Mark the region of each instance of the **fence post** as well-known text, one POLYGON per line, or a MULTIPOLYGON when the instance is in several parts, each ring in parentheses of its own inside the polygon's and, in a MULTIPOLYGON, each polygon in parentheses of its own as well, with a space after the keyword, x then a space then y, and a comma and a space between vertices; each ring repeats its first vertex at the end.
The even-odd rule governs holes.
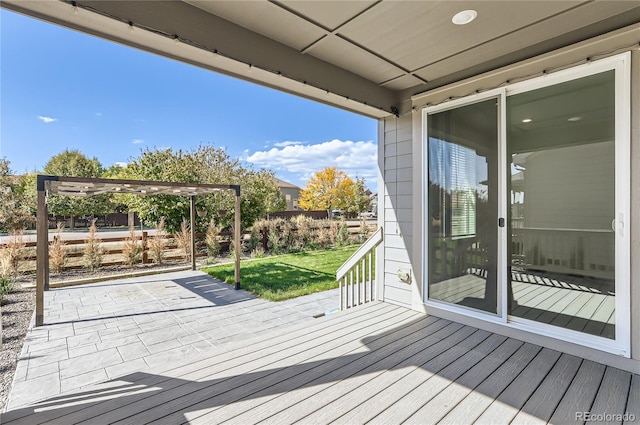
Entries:
POLYGON ((142 234, 141 242, 142 246, 142 263, 144 264, 148 264, 149 260, 148 259, 148 250, 147 241, 148 233, 145 231, 143 231, 142 234))

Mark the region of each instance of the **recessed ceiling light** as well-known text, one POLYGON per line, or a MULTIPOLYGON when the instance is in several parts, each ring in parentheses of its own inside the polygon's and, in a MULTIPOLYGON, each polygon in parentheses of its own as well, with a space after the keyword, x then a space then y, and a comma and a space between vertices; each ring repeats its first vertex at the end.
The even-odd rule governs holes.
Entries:
POLYGON ((453 16, 452 21, 454 24, 459 25, 464 25, 469 23, 476 19, 477 15, 477 11, 473 10, 464 10, 460 12, 459 12, 453 16))
POLYGON ((576 116, 569 118, 568 121, 572 122, 576 122, 581 120, 583 118, 580 116, 576 116))
POLYGON ((531 118, 526 118, 522 120, 522 123, 529 123, 533 121, 531 118))

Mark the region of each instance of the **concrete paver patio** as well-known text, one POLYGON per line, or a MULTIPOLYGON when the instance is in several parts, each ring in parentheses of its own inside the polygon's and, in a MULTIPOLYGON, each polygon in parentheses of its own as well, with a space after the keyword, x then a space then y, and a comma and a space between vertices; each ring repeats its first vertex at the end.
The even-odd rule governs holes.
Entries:
POLYGON ((199 271, 185 271, 112 281, 74 287, 55 289, 45 293, 45 326, 31 329, 27 335, 16 371, 6 410, 13 409, 72 390, 134 372, 161 372, 196 359, 202 351, 217 347, 231 347, 253 337, 277 331, 284 325, 303 323, 338 306, 338 291, 334 290, 276 303, 259 299, 244 291, 237 291, 199 271))

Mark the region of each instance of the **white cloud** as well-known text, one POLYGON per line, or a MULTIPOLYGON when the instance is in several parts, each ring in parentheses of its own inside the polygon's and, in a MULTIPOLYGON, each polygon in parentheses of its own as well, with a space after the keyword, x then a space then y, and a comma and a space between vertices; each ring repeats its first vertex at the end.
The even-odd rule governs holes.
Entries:
POLYGON ((51 123, 57 121, 57 119, 55 118, 44 116, 38 116, 38 120, 39 119, 45 123, 51 123))
POLYGON ((118 166, 122 168, 126 168, 128 164, 127 162, 117 162, 113 165, 118 166))
POLYGON ((144 143, 144 140, 140 139, 133 139, 132 142, 134 144, 140 144, 144 143))
POLYGON ((283 141, 285 142, 280 142, 274 143, 274 146, 278 147, 282 147, 299 145, 303 144, 302 142, 298 141, 283 141))
POLYGON ((326 167, 335 166, 339 169, 344 171, 352 178, 358 177, 365 178, 368 187, 375 187, 377 180, 377 145, 371 141, 343 141, 335 139, 323 143, 312 145, 290 144, 281 148, 272 148, 268 150, 255 152, 247 157, 246 161, 257 166, 299 175, 300 180, 306 182, 312 174, 326 167))

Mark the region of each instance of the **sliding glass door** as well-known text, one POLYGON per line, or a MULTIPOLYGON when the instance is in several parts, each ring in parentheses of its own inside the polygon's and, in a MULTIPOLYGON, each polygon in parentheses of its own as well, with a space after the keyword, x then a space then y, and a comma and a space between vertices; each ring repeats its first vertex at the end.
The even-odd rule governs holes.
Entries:
POLYGON ((428 282, 430 299, 497 314, 497 282, 498 238, 495 230, 498 217, 498 114, 497 99, 492 99, 428 115, 427 120, 428 144, 428 257, 429 265, 428 282))
POLYGON ((629 355, 630 310, 629 300, 630 238, 627 223, 630 209, 629 54, 616 57, 488 93, 425 109, 424 117, 425 144, 424 264, 426 302, 447 309, 624 355, 629 355))

